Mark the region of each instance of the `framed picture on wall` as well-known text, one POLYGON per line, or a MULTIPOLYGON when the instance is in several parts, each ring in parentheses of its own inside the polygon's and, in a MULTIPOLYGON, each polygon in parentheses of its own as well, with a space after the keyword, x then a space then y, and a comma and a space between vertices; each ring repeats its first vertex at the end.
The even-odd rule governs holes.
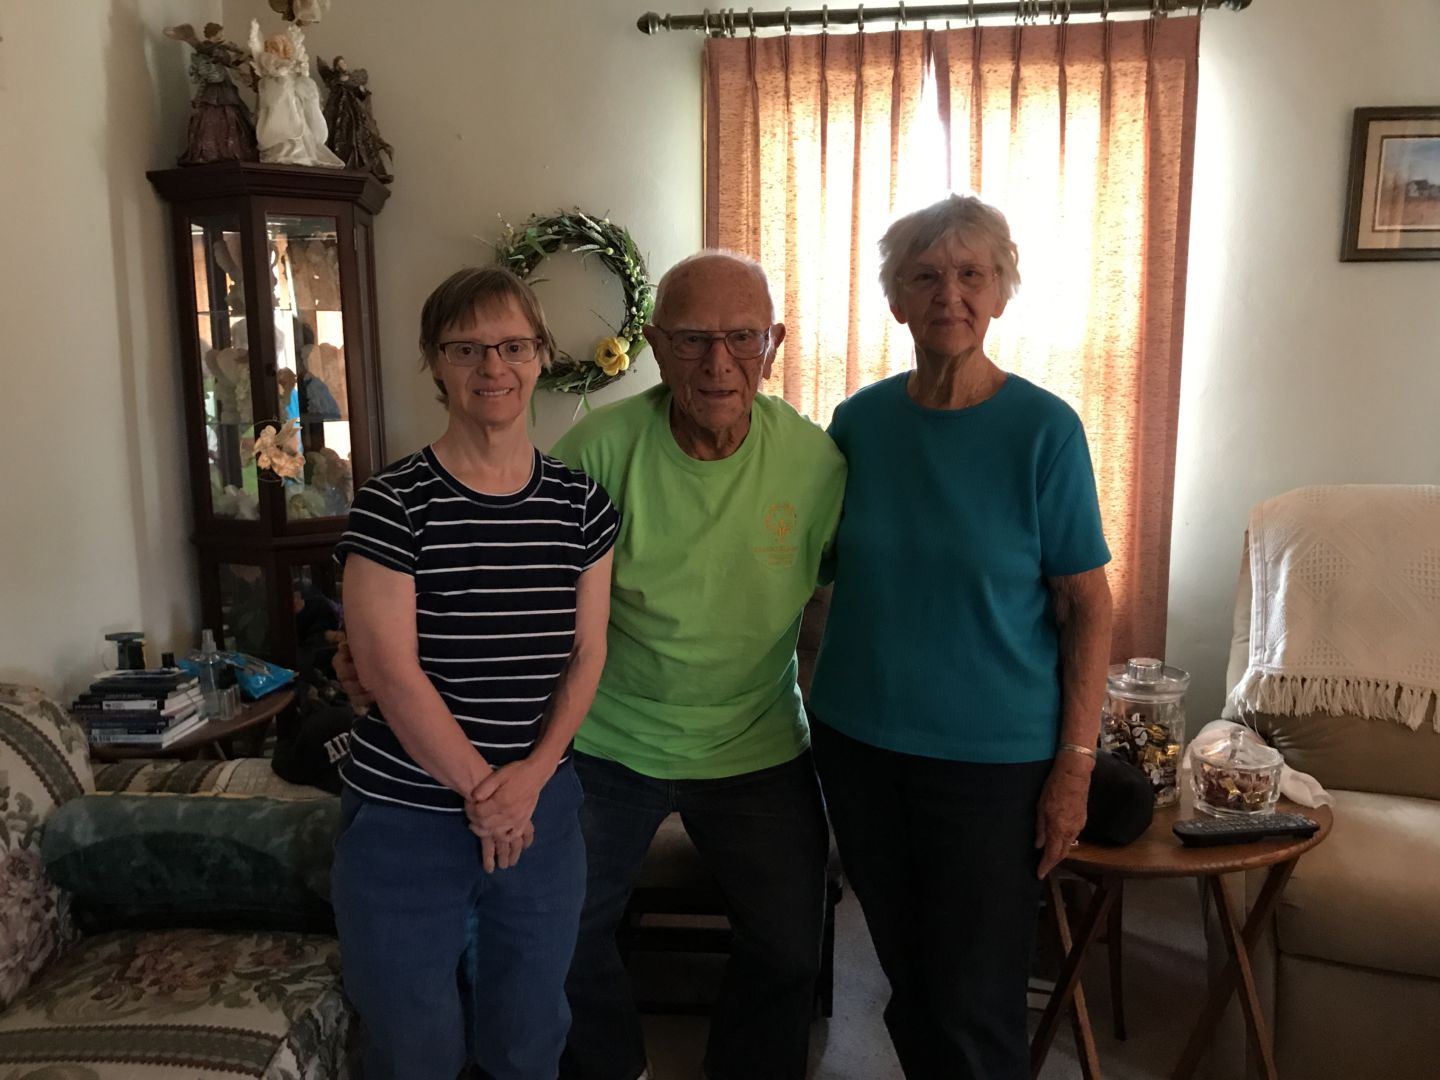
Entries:
POLYGON ((1341 261, 1440 259, 1440 106, 1428 107, 1361 108, 1355 109, 1345 228, 1342 245, 1341 261))

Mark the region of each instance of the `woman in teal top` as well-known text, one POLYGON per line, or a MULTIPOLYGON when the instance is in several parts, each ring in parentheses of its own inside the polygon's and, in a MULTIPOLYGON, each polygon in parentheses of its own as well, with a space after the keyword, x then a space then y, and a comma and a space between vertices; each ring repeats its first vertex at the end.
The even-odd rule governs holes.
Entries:
POLYGON ((835 542, 835 591, 812 686, 814 752, 841 854, 893 992, 884 1016, 907 1080, 1019 1080, 1029 1076, 1025 1008, 1027 972, 1042 878, 1060 861, 1083 827, 1110 645, 1111 603, 1103 565, 1109 561, 1083 427, 1073 410, 1056 396, 996 366, 984 353, 984 336, 1018 286, 1017 251, 1002 213, 975 198, 952 196, 894 222, 881 241, 881 278, 892 312, 915 339, 916 369, 865 388, 837 408, 830 432, 849 463, 843 514, 835 542))

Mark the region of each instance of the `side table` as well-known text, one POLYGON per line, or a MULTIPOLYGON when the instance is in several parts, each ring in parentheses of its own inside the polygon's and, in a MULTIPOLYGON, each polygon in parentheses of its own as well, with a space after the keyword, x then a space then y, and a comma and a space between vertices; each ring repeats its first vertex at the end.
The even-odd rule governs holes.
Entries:
POLYGON ((296 693, 291 689, 279 689, 253 702, 245 703, 236 715, 226 720, 210 721, 167 747, 106 745, 91 746, 90 755, 95 761, 112 762, 134 758, 199 757, 206 752, 213 752, 219 760, 226 760, 232 752, 232 739, 243 733, 261 736, 267 725, 295 701, 296 693))
POLYGON ((1065 955, 1065 962, 1031 1045, 1031 1076, 1038 1076, 1064 1011, 1070 1011, 1085 1080, 1100 1080, 1099 1062, 1079 983, 1084 957, 1098 936, 1127 878, 1195 877, 1202 880, 1214 901, 1230 959, 1219 982, 1212 988, 1172 1076, 1172 1080, 1190 1080, 1232 994, 1238 986, 1249 1038, 1266 1080, 1276 1080, 1272 1038, 1261 1012, 1249 956, 1300 856, 1327 836, 1334 819, 1328 807, 1304 808, 1282 799, 1276 810, 1302 813, 1318 823, 1319 828, 1309 839, 1275 838, 1247 843, 1206 847, 1185 847, 1171 831, 1175 821, 1198 815, 1188 804, 1156 811, 1150 828, 1135 842, 1117 849, 1081 842, 1062 863, 1062 867, 1092 882, 1096 888, 1073 934, 1062 892, 1054 873, 1048 880, 1051 903, 1065 955), (1262 889, 1243 924, 1223 884, 1222 875, 1269 867, 1262 889))

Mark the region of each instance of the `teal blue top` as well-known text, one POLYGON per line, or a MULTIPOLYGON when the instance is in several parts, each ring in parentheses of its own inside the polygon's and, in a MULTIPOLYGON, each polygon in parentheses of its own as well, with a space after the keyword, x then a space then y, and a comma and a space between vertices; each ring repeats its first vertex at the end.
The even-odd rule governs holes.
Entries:
POLYGON ((1081 421, 1062 399, 1013 374, 990 399, 965 409, 925 409, 908 398, 906 373, 866 387, 838 407, 829 432, 849 462, 843 511, 836 539, 832 604, 813 680, 811 702, 816 718, 857 740, 887 749, 934 758, 985 763, 1014 763, 1050 759, 1055 753, 1061 705, 1057 627, 1047 579, 1088 571, 1108 562, 1088 447, 1081 421))

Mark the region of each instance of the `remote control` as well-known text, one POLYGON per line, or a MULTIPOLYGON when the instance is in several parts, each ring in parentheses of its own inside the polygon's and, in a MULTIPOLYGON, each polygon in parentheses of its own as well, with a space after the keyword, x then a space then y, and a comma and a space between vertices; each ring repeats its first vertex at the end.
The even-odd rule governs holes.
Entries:
POLYGON ((1288 836, 1308 838, 1319 828, 1318 823, 1302 815, 1293 813, 1264 813, 1245 817, 1188 819, 1174 823, 1173 832, 1187 846, 1209 846, 1244 843, 1271 837, 1288 836))

